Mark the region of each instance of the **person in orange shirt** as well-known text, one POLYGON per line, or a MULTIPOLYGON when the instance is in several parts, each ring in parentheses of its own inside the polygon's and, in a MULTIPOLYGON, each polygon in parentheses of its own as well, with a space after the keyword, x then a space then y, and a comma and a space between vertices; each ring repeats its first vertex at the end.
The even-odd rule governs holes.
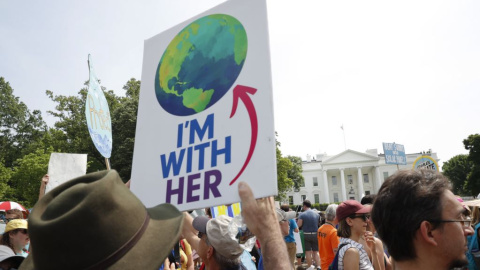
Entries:
POLYGON ((339 243, 339 239, 337 235, 337 231, 336 226, 338 222, 336 218, 336 212, 338 205, 334 204, 329 204, 325 212, 326 219, 326 223, 319 228, 317 232, 318 246, 320 257, 321 265, 321 269, 327 269, 334 259, 339 243))

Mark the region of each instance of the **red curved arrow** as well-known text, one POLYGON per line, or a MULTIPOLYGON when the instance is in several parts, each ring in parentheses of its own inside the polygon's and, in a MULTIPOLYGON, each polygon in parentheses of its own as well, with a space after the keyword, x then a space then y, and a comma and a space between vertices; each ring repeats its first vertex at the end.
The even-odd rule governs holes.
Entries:
POLYGON ((250 146, 247 157, 243 166, 239 172, 235 177, 230 183, 231 186, 239 177, 243 172, 247 166, 253 154, 256 144, 258 133, 258 123, 256 111, 253 103, 248 94, 254 95, 256 93, 257 89, 250 87, 238 85, 233 89, 233 103, 230 118, 234 116, 236 111, 239 99, 242 100, 248 112, 251 124, 251 141, 250 146))

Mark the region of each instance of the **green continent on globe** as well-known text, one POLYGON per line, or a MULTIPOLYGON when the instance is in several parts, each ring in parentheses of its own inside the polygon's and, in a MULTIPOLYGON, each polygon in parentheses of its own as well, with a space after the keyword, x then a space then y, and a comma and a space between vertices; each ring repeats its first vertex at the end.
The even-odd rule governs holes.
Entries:
POLYGON ((175 115, 191 115, 202 111, 216 103, 231 87, 237 78, 245 62, 248 44, 246 32, 242 24, 232 16, 223 14, 215 14, 200 18, 187 26, 175 36, 166 49, 159 63, 157 70, 155 82, 155 92, 160 105, 168 112, 175 115))

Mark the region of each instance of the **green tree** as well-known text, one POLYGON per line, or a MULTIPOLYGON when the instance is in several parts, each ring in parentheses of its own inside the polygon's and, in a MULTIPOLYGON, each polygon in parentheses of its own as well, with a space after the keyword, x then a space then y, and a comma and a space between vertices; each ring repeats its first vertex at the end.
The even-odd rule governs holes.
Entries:
POLYGON ((470 195, 476 196, 480 191, 480 134, 473 134, 468 136, 468 138, 463 141, 466 150, 469 150, 468 160, 470 161, 472 166, 471 170, 468 174, 466 183, 464 188, 470 195))
POLYGON ((300 189, 300 187, 304 186, 304 178, 302 174, 303 170, 302 163, 303 163, 301 157, 293 156, 288 155, 287 158, 291 161, 292 165, 291 169, 288 172, 288 176, 294 183, 293 187, 295 191, 300 189))
POLYGON ((2 201, 9 200, 9 196, 12 192, 12 190, 8 183, 10 182, 12 171, 10 168, 5 167, 4 162, 0 160, 0 197, 2 201))
POLYGON ((469 159, 469 155, 460 154, 462 155, 457 155, 453 157, 444 163, 442 167, 443 174, 448 177, 451 181, 453 185, 453 190, 455 194, 462 195, 471 195, 468 189, 464 189, 467 182, 467 178, 472 169, 472 163, 469 159))
MULTIPOLYGON (((52 91, 48 90, 45 92, 49 98, 57 104, 55 107, 56 111, 47 111, 59 120, 54 124, 55 128, 63 133, 63 135, 57 132, 52 132, 54 140, 59 143, 58 147, 64 152, 69 153, 84 153, 88 154, 88 161, 89 167, 87 171, 92 172, 105 169, 106 165, 104 157, 98 152, 90 137, 88 130, 85 112, 85 102, 88 92, 87 88, 83 88, 79 91, 77 96, 54 95, 52 91)), ((114 94, 113 90, 105 91, 102 86, 111 112, 119 106, 120 102, 120 98, 114 94)), ((89 84, 86 81, 85 85, 89 84)))
POLYGON ((3 77, 0 77, 0 160, 3 160, 6 167, 11 167, 14 161, 23 155, 33 151, 28 146, 33 142, 40 139, 46 129, 46 125, 42 118, 40 111, 36 110, 30 112, 26 105, 22 102, 14 95, 14 91, 8 82, 7 83, 3 77))
POLYGON ((275 199, 279 201, 284 201, 286 198, 286 193, 291 190, 294 185, 294 181, 289 177, 289 171, 292 170, 293 165, 289 158, 283 157, 280 149, 279 148, 281 144, 277 139, 276 142, 276 152, 277 174, 277 186, 278 194, 275 199))
POLYGON ((126 92, 126 96, 121 99, 119 104, 112 113, 112 126, 113 140, 112 161, 112 167, 117 170, 124 181, 128 181, 131 176, 132 165, 137 116, 139 96, 141 81, 131 78, 123 88, 126 92))
POLYGON ((48 166, 50 155, 53 150, 51 147, 46 150, 42 149, 38 149, 33 153, 27 154, 22 158, 17 160, 10 181, 10 185, 14 191, 14 200, 21 203, 26 207, 31 209, 38 199, 40 184, 42 176, 48 171, 48 166))

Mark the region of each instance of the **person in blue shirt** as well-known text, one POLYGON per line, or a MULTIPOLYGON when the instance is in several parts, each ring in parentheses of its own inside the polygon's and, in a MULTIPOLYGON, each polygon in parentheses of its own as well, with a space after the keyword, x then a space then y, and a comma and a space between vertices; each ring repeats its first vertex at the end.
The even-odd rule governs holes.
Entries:
MULTIPOLYGON (((295 219, 290 219, 288 220, 289 224, 289 233, 288 235, 284 237, 285 243, 286 242, 289 259, 292 264, 293 268, 294 267, 296 251, 296 244, 294 236, 294 232, 299 232, 298 225, 296 224, 295 219)), ((287 212, 291 211, 288 205, 282 205, 281 208, 283 211, 287 212)))
POLYGON ((315 266, 320 269, 320 260, 318 250, 318 244, 317 235, 319 219, 320 217, 318 213, 314 212, 311 208, 311 203, 308 199, 303 202, 303 212, 299 215, 297 223, 298 227, 302 227, 304 235, 305 253, 306 260, 308 265, 312 265, 313 262, 315 262, 315 266))

